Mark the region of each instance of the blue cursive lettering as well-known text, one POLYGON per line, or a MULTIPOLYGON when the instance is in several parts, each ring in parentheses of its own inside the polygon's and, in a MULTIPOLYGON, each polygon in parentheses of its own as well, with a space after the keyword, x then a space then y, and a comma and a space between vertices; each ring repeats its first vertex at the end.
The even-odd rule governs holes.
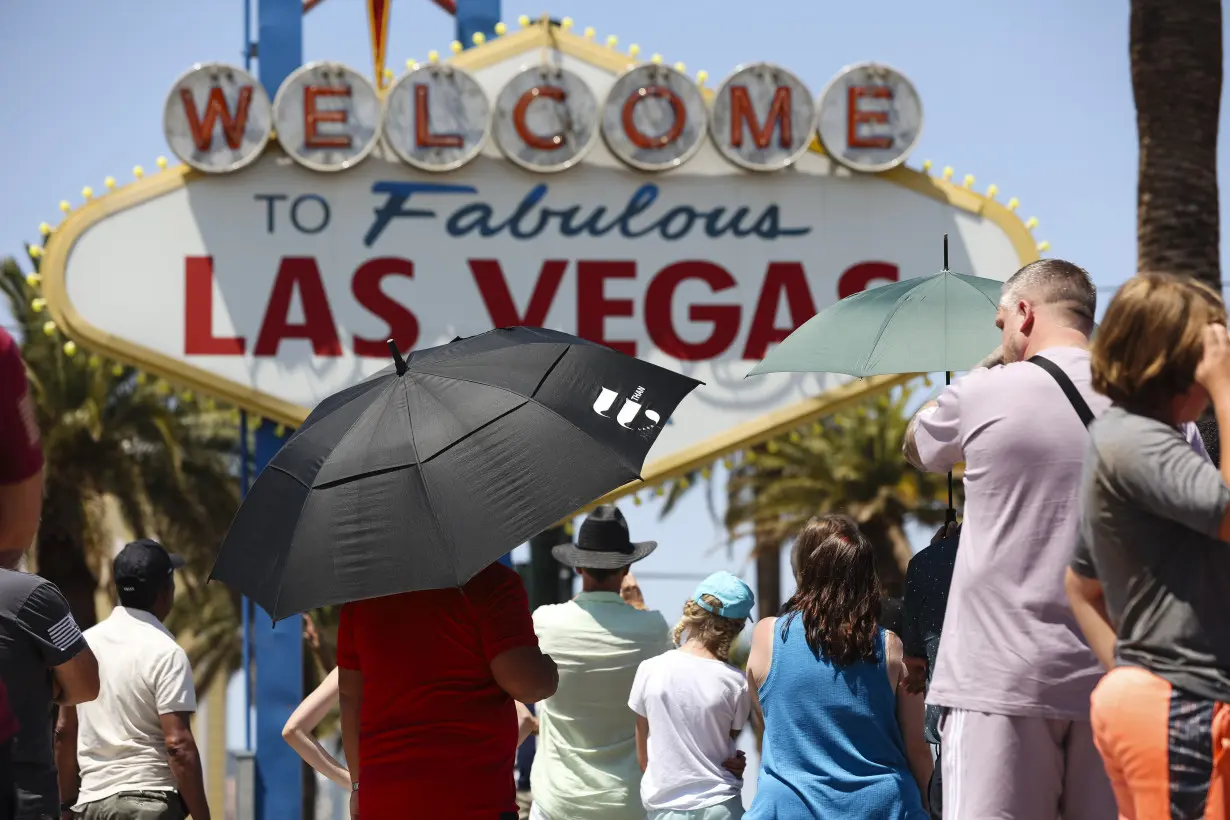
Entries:
MULTIPOLYGON (((546 204, 550 188, 544 183, 531 188, 512 211, 502 218, 491 204, 481 201, 468 203, 448 214, 443 221, 446 232, 453 237, 506 235, 519 240, 532 240, 552 229, 564 237, 603 237, 613 232, 630 239, 654 235, 669 241, 677 241, 699 231, 709 238, 725 237, 771 239, 808 235, 812 229, 807 226, 792 227, 783 225, 779 206, 773 203, 754 213, 750 207, 699 209, 690 205, 677 205, 666 210, 654 210, 660 195, 659 186, 649 183, 639 187, 620 209, 611 209, 606 206, 553 208, 546 204)), ((415 194, 478 194, 477 188, 470 186, 383 181, 373 184, 372 193, 385 195, 385 201, 374 209, 375 218, 364 239, 365 245, 370 246, 380 237, 393 219, 405 217, 435 219, 438 212, 424 208, 408 208, 407 203, 415 194)))

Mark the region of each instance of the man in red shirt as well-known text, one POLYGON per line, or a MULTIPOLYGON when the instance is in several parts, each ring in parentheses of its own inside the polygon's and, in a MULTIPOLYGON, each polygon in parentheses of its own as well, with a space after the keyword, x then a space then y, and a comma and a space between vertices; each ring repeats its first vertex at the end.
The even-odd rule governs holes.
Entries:
MULTIPOLYGON (((29 393, 24 362, 16 342, 4 329, 0 327, 0 554, 0 566, 8 566, 32 544, 40 520, 43 492, 43 456, 33 401, 29 393)), ((14 816, 16 798, 11 765, 11 746, 20 726, 12 712, 4 683, 0 679, 0 820, 7 820, 14 816)))
POLYGON ((460 588, 412 592, 348 604, 342 609, 338 640, 339 693, 345 754, 353 784, 352 815, 367 820, 400 820, 407 817, 438 817, 453 820, 516 820, 513 768, 518 736, 516 701, 531 703, 553 695, 559 681, 555 663, 539 649, 522 580, 512 568, 495 562, 460 588))

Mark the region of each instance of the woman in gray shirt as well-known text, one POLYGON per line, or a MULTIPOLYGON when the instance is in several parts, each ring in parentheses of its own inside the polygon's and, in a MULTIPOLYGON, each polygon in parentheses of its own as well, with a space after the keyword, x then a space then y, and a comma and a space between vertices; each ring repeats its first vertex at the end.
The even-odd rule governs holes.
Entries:
POLYGON ((1230 622, 1226 607, 1230 588, 1230 459, 1221 458, 1222 472, 1194 451, 1179 427, 1198 418, 1212 400, 1220 425, 1230 424, 1230 345, 1224 304, 1214 291, 1192 280, 1148 273, 1125 283, 1111 303, 1092 348, 1093 387, 1115 403, 1090 425, 1091 439, 1083 472, 1081 525, 1066 583, 1072 608, 1091 647, 1110 672, 1093 693, 1091 714, 1096 742, 1114 786, 1122 818, 1228 818, 1230 765, 1230 622))

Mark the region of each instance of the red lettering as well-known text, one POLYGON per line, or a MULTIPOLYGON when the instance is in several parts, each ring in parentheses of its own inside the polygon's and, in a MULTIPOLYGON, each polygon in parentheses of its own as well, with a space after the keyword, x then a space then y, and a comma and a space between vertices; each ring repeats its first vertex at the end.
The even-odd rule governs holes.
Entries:
POLYGON ((562 102, 566 99, 566 92, 561 88, 554 86, 536 86, 523 93, 515 105, 512 117, 514 127, 521 140, 528 146, 537 150, 550 151, 560 149, 565 143, 565 136, 562 132, 554 135, 542 136, 534 133, 528 126, 526 118, 530 105, 541 98, 562 102))
POLYGON ((242 337, 217 337, 213 335, 213 257, 185 257, 185 330, 184 349, 186 355, 241 355, 245 352, 246 340, 242 337))
POLYGON ((795 262, 775 262, 770 263, 763 282, 759 299, 755 309, 743 355, 745 360, 759 360, 765 356, 770 345, 782 341, 792 332, 816 313, 814 303, 802 264, 795 262), (792 323, 787 327, 779 327, 775 325, 778 309, 783 291, 786 297, 792 323))
POLYGON ((660 149, 672 143, 682 134, 687 122, 686 108, 681 98, 668 88, 659 86, 640 87, 626 99, 621 112, 622 127, 629 140, 637 147, 645 150, 660 149), (666 98, 669 102, 672 110, 673 120, 671 127, 662 135, 655 137, 646 136, 635 124, 634 115, 637 104, 650 97, 657 98, 666 98))
POLYGON ((847 145, 852 148, 888 149, 892 147, 893 140, 890 136, 870 137, 859 134, 859 126, 865 124, 886 124, 888 120, 888 112, 881 110, 864 110, 860 105, 861 99, 892 99, 893 95, 892 89, 887 86, 850 86, 848 90, 847 123, 847 145))
POLYGON ((543 263, 524 315, 519 315, 498 259, 470 259, 468 263, 494 327, 498 328, 519 326, 538 327, 544 326, 568 264, 566 260, 548 260, 543 263))
POLYGON ((609 317, 631 317, 634 311, 632 299, 607 299, 605 293, 605 284, 607 279, 636 279, 636 263, 632 261, 592 260, 582 260, 577 263, 577 335, 594 342, 602 344, 632 356, 636 356, 636 343, 632 341, 609 340, 605 336, 605 320, 609 317))
POLYGON ((413 278, 415 265, 410 260, 394 257, 370 259, 358 268, 352 280, 352 293, 359 304, 388 325, 389 333, 378 340, 354 336, 354 351, 357 356, 380 358, 388 358, 387 338, 393 338, 402 351, 414 349, 419 333, 419 324, 414 314, 402 304, 389 296, 380 288, 385 277, 394 276, 413 278))
POLYGON ((899 281, 899 270, 897 266, 886 262, 863 262, 852 266, 842 273, 838 280, 837 292, 840 300, 866 289, 871 282, 878 280, 893 282, 899 281))
POLYGON ((321 123, 345 123, 347 119, 347 112, 343 110, 331 110, 321 111, 317 109, 317 97, 351 97, 351 88, 308 86, 304 88, 304 146, 310 149, 325 149, 332 148, 349 149, 353 143, 351 137, 345 134, 326 136, 319 134, 318 127, 321 123))
POLYGON ((203 114, 198 116, 194 95, 190 89, 181 89, 180 94, 191 133, 197 150, 203 152, 211 149, 215 123, 221 118, 222 130, 228 147, 235 151, 241 145, 253 92, 252 86, 244 86, 240 89, 235 115, 231 115, 221 88, 215 87, 210 90, 203 114))
POLYGON ((741 308, 734 304, 689 305, 688 317, 691 322, 711 322, 712 330, 702 342, 689 342, 681 339, 674 327, 672 305, 674 294, 680 284, 689 279, 703 281, 715 294, 737 286, 734 277, 723 267, 707 261, 683 261, 667 266, 656 275, 645 293, 645 323, 650 338, 660 350, 678 360, 689 361, 712 359, 720 355, 732 344, 739 332, 741 308))
POLYGON ((780 139, 779 143, 782 148, 790 148, 793 142, 791 107, 792 101, 792 89, 788 86, 781 86, 776 89, 770 109, 763 125, 757 123, 755 111, 746 86, 731 86, 730 111, 731 123, 730 144, 733 148, 743 146, 744 124, 750 133, 755 146, 762 150, 769 146, 774 128, 780 129, 780 139))
POLYGON ((463 146, 463 137, 459 134, 432 134, 430 128, 429 95, 429 87, 424 84, 416 84, 414 89, 415 103, 415 139, 418 147, 435 147, 458 148, 463 146))
POLYGON ((281 342, 287 339, 307 339, 311 341, 314 355, 334 357, 342 354, 340 341, 316 260, 312 257, 283 257, 280 263, 267 310, 254 349, 255 356, 276 356, 281 342), (300 295, 304 318, 303 323, 290 323, 289 315, 292 299, 297 289, 300 295))

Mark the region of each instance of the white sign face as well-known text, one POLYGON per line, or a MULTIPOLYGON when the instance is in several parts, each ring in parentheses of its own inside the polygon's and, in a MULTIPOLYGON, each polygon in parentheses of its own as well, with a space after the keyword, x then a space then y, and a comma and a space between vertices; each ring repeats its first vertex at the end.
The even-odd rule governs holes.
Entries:
POLYGON ((806 86, 792 72, 768 63, 758 63, 737 69, 716 92, 713 99, 711 134, 719 150, 731 161, 749 170, 775 171, 793 164, 808 150, 815 129, 816 113, 815 104, 806 86))
POLYGON ((278 140, 284 150, 299 163, 313 170, 328 172, 346 170, 362 160, 376 147, 383 118, 382 104, 376 90, 366 78, 346 66, 336 63, 317 62, 304 66, 291 74, 280 88, 274 101, 274 121, 278 140))
MULTIPOLYGON (((121 197, 97 197, 52 233, 42 268, 47 301, 57 324, 84 345, 288 424, 297 424, 321 400, 388 365, 390 337, 404 350, 432 346, 506 325, 542 326, 570 332, 685 373, 704 382, 679 408, 656 443, 644 473, 647 480, 750 441, 761 430, 815 413, 817 395, 850 380, 821 374, 778 374, 745 380, 751 365, 818 310, 866 287, 937 271, 943 235, 950 235, 951 269, 1001 280, 1037 257, 1028 231, 1013 214, 973 193, 911 172, 885 177, 839 173, 829 157, 800 150, 813 135, 814 106, 795 77, 771 66, 749 66, 722 86, 706 133, 679 75, 656 66, 628 73, 627 58, 562 32, 526 32, 521 53, 498 47, 484 63, 480 46, 457 58, 490 99, 493 134, 471 161, 443 175, 437 169, 474 147, 479 108, 448 119, 432 107, 449 93, 444 80, 424 82, 428 128, 418 128, 414 74, 401 85, 408 97, 385 110, 393 143, 408 152, 379 151, 341 174, 305 174, 274 147, 240 173, 197 176, 176 168, 138 181, 121 197), (634 151, 619 136, 628 99, 632 127, 650 142, 676 131, 674 99, 655 86, 677 94, 689 119, 676 142, 634 151), (461 133, 463 146, 422 155, 407 150, 420 135, 435 140, 461 133), (662 177, 628 167, 633 162, 681 164, 662 177), (597 139, 605 110, 621 113, 607 139, 597 139), (755 174, 741 168, 782 167, 794 163, 789 174, 755 174), (542 67, 542 49, 574 42, 542 67), (565 174, 526 174, 570 167, 565 174), (410 167, 408 156, 433 170, 410 167)), ((306 88, 351 88, 351 96, 316 97, 316 111, 346 115, 316 122, 316 137, 352 136, 347 147, 304 150, 305 132, 278 131, 302 161, 333 169, 356 161, 377 132, 362 77, 315 67, 284 85, 274 109, 302 124, 306 88)), ((453 73, 460 99, 472 99, 460 72, 453 73)))
POLYGON ((401 159, 416 168, 432 171, 450 171, 460 167, 478 155, 488 135, 491 113, 489 101, 481 85, 467 72, 450 66, 428 65, 404 75, 389 89, 386 99, 386 117, 383 132, 388 144, 401 159))
POLYGON ((602 112, 602 134, 610 151, 633 168, 649 171, 666 170, 680 165, 694 155, 704 141, 707 129, 708 109, 704 96, 693 82, 680 72, 662 65, 650 64, 634 67, 615 81, 602 112))
POLYGON ((184 162, 195 169, 211 173, 231 172, 247 166, 261 155, 270 137, 273 108, 264 87, 250 74, 230 66, 211 63, 197 65, 178 79, 167 99, 164 110, 164 131, 171 150, 184 162))
POLYGON ((923 122, 921 99, 911 82, 899 72, 882 64, 866 63, 845 69, 829 83, 820 96, 818 135, 827 153, 840 163, 857 172, 884 172, 903 163, 920 138, 923 122))
POLYGON ((543 171, 562 171, 575 165, 592 147, 598 134, 598 100, 588 84, 574 72, 559 67, 530 67, 514 77, 500 90, 495 107, 496 113, 495 136, 500 148, 510 160, 530 170, 543 171))

